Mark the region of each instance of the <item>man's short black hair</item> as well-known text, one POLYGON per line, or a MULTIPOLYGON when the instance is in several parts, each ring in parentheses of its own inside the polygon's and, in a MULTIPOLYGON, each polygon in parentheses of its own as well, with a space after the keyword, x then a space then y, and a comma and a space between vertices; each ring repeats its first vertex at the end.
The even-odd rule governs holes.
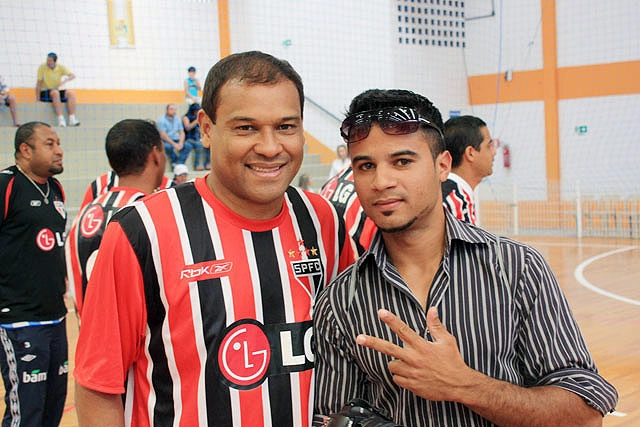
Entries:
POLYGON ((481 119, 474 116, 467 115, 451 118, 445 122, 444 127, 445 144, 446 148, 450 153, 452 158, 452 169, 461 164, 464 152, 468 146, 472 146, 474 149, 479 150, 483 139, 480 129, 486 127, 486 123, 481 119))
POLYGON ((304 91, 301 77, 287 61, 276 58, 271 55, 258 51, 249 51, 230 55, 217 62, 209 71, 204 86, 202 104, 202 108, 211 120, 215 124, 217 107, 220 103, 219 94, 223 85, 229 81, 234 80, 250 85, 270 85, 279 83, 288 79, 296 86, 300 99, 300 110, 302 115, 304 104, 304 91))
MULTIPOLYGON (((442 116, 439 111, 428 98, 408 90, 396 89, 370 89, 356 96, 352 101, 346 114, 348 116, 365 111, 382 109, 392 107, 407 107, 415 109, 421 116, 442 130, 443 126, 442 116)), ((424 125, 422 128, 425 135, 432 135, 430 144, 432 155, 434 159, 445 150, 444 143, 440 134, 434 129, 424 125)))
POLYGON ((33 146, 30 141, 36 129, 40 126, 51 127, 49 124, 43 122, 37 121, 33 121, 21 125, 17 130, 15 136, 14 142, 15 154, 19 153, 20 146, 23 142, 33 148, 33 146))
POLYGON ((115 124, 107 133, 105 144, 105 149, 111 168, 115 171, 118 176, 125 176, 135 174, 139 174, 144 170, 149 154, 155 146, 163 153, 163 145, 158 131, 154 122, 145 120, 135 119, 125 119, 115 124))
POLYGON ((56 53, 52 52, 49 52, 47 56, 53 59, 54 63, 58 61, 57 60, 58 58, 56 53))

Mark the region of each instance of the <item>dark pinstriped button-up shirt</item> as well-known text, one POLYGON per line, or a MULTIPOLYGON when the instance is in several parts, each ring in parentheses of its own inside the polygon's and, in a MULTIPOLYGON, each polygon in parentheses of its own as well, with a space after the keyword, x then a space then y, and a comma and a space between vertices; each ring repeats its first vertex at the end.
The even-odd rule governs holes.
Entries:
MULTIPOLYGON (((614 409, 617 399, 616 389, 600 376, 560 287, 548 264, 535 249, 506 238, 496 239, 495 235, 457 220, 446 213, 446 252, 430 287, 427 307, 436 306, 443 325, 457 340, 462 357, 470 367, 492 377, 525 387, 552 385, 577 393, 588 404, 604 414, 614 409), (505 276, 500 271, 501 265, 505 266, 505 276), (501 260, 496 250, 499 244, 501 260)), ((377 309, 385 308, 396 314, 419 334, 431 341, 426 325, 426 313, 388 258, 380 234, 377 234, 371 247, 356 264, 342 273, 317 299, 314 316, 316 351, 316 375, 315 412, 323 414, 337 412, 343 404, 355 397, 360 397, 389 411, 395 421, 405 426, 487 426, 493 425, 460 403, 428 401, 394 384, 387 367, 390 357, 355 344, 356 335, 363 333, 391 341, 401 346, 402 342, 377 316, 377 309), (349 287, 352 268, 357 268, 354 293, 349 303, 349 287)))

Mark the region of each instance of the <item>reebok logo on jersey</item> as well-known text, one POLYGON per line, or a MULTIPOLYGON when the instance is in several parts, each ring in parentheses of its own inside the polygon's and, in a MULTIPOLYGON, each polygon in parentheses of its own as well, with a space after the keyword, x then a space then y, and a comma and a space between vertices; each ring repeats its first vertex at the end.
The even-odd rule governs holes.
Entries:
POLYGON ((217 345, 218 365, 222 380, 230 387, 242 390, 253 389, 263 383, 267 377, 312 369, 315 357, 312 346, 313 336, 312 321, 306 321, 297 323, 275 324, 264 325, 253 319, 242 319, 229 326, 221 335, 221 339, 217 345))
POLYGON ((47 380, 47 372, 42 372, 39 370, 34 370, 30 373, 26 372, 23 372, 23 382, 24 384, 31 383, 36 383, 43 382, 47 380))
POLYGON ((180 272, 180 280, 193 281, 204 280, 226 276, 231 271, 233 263, 229 261, 218 261, 210 261, 183 267, 185 268, 180 272))

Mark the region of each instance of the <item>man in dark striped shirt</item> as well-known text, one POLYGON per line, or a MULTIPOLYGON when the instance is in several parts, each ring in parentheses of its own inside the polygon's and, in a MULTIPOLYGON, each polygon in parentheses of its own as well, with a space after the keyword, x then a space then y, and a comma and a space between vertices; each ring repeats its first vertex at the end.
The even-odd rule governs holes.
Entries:
POLYGON ((349 147, 356 190, 365 212, 379 228, 369 250, 318 297, 314 314, 316 349, 316 414, 336 413, 347 401, 359 397, 389 412, 395 422, 405 426, 574 425, 601 425, 604 414, 613 410, 617 401, 617 390, 600 376, 560 287, 548 264, 535 249, 506 238, 501 238, 454 218, 442 205, 441 182, 447 178, 451 163, 450 154, 444 150, 441 115, 428 99, 404 90, 369 90, 355 97, 340 130, 349 147))

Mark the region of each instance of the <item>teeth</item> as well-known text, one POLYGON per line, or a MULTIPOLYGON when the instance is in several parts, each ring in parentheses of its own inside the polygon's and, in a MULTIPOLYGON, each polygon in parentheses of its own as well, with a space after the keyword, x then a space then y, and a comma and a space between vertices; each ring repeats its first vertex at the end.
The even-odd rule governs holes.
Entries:
POLYGON ((250 166, 251 168, 252 169, 259 172, 274 172, 278 170, 279 168, 279 166, 271 168, 265 168, 253 166, 250 166))

